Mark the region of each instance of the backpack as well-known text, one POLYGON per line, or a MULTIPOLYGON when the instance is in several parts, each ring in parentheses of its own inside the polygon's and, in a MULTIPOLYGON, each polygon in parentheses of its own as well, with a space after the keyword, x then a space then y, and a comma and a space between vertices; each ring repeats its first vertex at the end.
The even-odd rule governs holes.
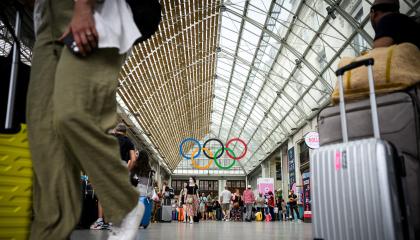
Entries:
POLYGON ((126 0, 132 11, 135 24, 136 24, 142 36, 136 40, 135 44, 143 42, 150 38, 157 30, 161 19, 161 6, 158 0, 126 0))
POLYGON ((265 215, 265 220, 266 222, 270 222, 272 219, 272 217, 270 213, 269 213, 265 215))
POLYGON ((173 199, 175 194, 174 193, 174 189, 172 187, 166 186, 165 194, 164 197, 168 199, 173 199))
POLYGON ((262 212, 257 212, 255 215, 255 220, 258 221, 262 221, 262 212))

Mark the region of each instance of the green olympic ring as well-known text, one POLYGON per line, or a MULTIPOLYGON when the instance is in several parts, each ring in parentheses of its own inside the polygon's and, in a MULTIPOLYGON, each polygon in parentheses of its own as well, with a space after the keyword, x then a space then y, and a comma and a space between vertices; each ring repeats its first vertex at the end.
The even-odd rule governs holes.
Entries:
MULTIPOLYGON (((214 159, 214 161, 218 168, 221 169, 227 170, 231 168, 235 165, 236 160, 233 160, 231 164, 227 166, 222 166, 218 161, 217 157, 221 150, 222 152, 223 148, 219 148, 216 152, 213 157, 214 159)), ((230 152, 230 154, 232 154, 236 159, 236 156, 232 149, 226 147, 223 149, 230 152)))

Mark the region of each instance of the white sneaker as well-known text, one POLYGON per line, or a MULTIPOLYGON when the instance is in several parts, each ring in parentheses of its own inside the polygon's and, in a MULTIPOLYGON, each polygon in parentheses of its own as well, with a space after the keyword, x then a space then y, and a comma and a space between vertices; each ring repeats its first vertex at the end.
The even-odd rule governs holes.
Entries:
POLYGON ((98 218, 90 227, 91 230, 101 230, 103 228, 104 224, 103 218, 98 218))
POLYGON ((112 226, 110 230, 108 240, 134 240, 137 234, 138 228, 139 225, 144 213, 145 209, 145 207, 143 203, 139 202, 133 210, 126 215, 122 221, 121 225, 119 227, 115 226, 112 226))

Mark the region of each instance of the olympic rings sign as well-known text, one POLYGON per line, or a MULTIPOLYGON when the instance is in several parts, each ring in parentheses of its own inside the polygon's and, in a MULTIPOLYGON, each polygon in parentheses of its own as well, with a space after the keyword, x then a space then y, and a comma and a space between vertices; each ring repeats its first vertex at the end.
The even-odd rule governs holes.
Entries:
POLYGON ((194 138, 185 138, 181 143, 179 148, 179 152, 181 156, 185 159, 191 159, 192 165, 195 169, 204 170, 209 169, 213 162, 213 160, 218 168, 226 170, 232 168, 235 164, 235 163, 241 159, 246 155, 248 148, 247 144, 242 139, 238 138, 233 138, 228 141, 225 147, 221 140, 216 138, 211 138, 205 141, 202 147, 198 140, 194 138), (230 147, 228 146, 233 142, 239 142, 244 146, 244 150, 238 158, 230 147), (188 142, 194 142, 199 147, 192 151, 191 157, 186 155, 183 150, 183 145, 188 142), (207 165, 201 166, 196 163, 195 159, 201 155, 201 150, 205 156, 209 159, 209 163, 207 165), (221 165, 221 164, 217 159, 221 158, 225 151, 228 157, 234 160, 230 165, 226 166, 221 165), (222 146, 214 153, 208 148, 206 146, 210 141, 216 141, 222 146))

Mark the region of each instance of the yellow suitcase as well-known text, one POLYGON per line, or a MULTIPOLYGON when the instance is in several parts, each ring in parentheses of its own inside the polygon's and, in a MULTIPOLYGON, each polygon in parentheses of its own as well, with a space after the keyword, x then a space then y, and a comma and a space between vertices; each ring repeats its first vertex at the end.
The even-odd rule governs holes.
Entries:
POLYGON ((21 132, 14 134, 0 134, 0 239, 14 239, 19 240, 28 238, 32 214, 32 164, 29 151, 27 136, 26 126, 22 126, 21 132))

